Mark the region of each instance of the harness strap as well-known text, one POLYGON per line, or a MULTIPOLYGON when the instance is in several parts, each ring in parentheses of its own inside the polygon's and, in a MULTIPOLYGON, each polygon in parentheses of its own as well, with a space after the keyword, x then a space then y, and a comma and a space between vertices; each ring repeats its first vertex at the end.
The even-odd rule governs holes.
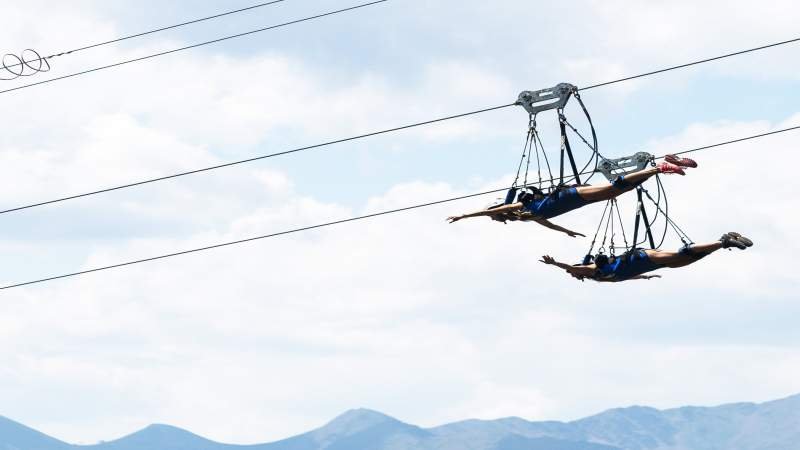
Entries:
POLYGON ((610 199, 606 204, 600 221, 592 241, 590 247, 589 251, 587 253, 587 257, 593 258, 593 252, 597 239, 600 230, 606 217, 607 212, 611 203, 610 199))
POLYGON ((617 214, 621 231, 622 231, 623 239, 625 246, 626 252, 631 251, 632 249, 628 243, 624 224, 621 215, 620 211, 619 206, 616 199, 613 199, 617 214))
POLYGON ((539 158, 539 148, 541 148, 541 153, 545 161, 549 178, 551 180, 554 178, 547 153, 544 146, 537 128, 536 129, 535 117, 534 119, 534 137, 536 146, 537 166, 539 174, 539 187, 542 188, 541 171, 541 166, 539 158))
POLYGON ((637 212, 635 220, 634 236, 633 237, 634 247, 638 242, 638 236, 640 225, 640 220, 644 220, 645 231, 651 248, 656 250, 654 239, 652 234, 651 225, 648 219, 646 210, 644 207, 642 194, 645 189, 638 185, 636 189, 637 193, 637 212))
POLYGON ((682 255, 687 256, 695 260, 701 259, 708 255, 708 253, 698 253, 694 251, 690 244, 686 244, 679 249, 678 253, 682 255))
MULTIPOLYGON (((529 126, 528 130, 526 134, 526 138, 521 158, 519 163, 514 182, 512 184, 512 188, 517 186, 520 176, 522 167, 527 155, 528 161, 528 165, 530 160, 530 155, 529 151, 533 137, 535 122, 532 114, 529 117, 529 126)), ((527 180, 527 169, 525 177, 527 180)))
POLYGON ((561 138, 561 156, 560 179, 560 185, 564 185, 564 173, 565 153, 567 156, 575 179, 577 184, 582 184, 580 180, 580 173, 576 165, 574 157, 566 130, 566 118, 563 113, 563 109, 558 109, 561 138))

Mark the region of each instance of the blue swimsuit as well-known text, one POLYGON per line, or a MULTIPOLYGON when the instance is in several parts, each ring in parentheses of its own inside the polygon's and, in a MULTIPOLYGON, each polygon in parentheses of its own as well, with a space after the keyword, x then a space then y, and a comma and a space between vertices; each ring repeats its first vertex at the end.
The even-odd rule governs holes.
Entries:
MULTIPOLYGON (((524 208, 535 216, 547 219, 558 216, 591 203, 580 196, 575 187, 571 187, 564 189, 560 189, 553 193, 542 198, 531 201, 524 204, 524 208)), ((613 181, 612 185, 618 189, 623 191, 639 185, 643 182, 631 183, 625 180, 624 176, 620 175, 613 181)))
POLYGON ((662 266, 653 262, 644 250, 638 249, 631 252, 616 257, 613 262, 600 267, 597 271, 599 279, 609 281, 625 281, 648 272, 656 270, 662 267, 662 266))
POLYGON ((547 219, 558 216, 586 205, 590 203, 579 195, 575 187, 562 189, 543 198, 530 201, 525 204, 524 208, 535 216, 547 219))

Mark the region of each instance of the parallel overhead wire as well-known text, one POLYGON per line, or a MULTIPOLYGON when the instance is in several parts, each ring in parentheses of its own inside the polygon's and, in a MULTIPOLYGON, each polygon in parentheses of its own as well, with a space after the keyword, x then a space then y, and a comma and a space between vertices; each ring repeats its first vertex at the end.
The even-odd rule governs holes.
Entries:
MULTIPOLYGON (((504 191, 505 187, 498 189, 369 214, 349 218, 285 231, 182 251, 60 275, 0 287, 3 290, 127 266, 249 242, 377 217, 504 191)), ((514 106, 517 103, 512 103, 478 110, 389 129, 252 158, 113 187, 5 210, 0 212, 2 214, 54 203, 183 176, 196 173, 321 147, 420 126, 514 106)), ((379 0, 354 6, 221 38, 100 67, 10 89, 0 91, 0 94, 123 65, 244 36, 382 3, 389 0, 379 0)), ((799 38, 789 40, 718 56, 585 87, 579 90, 586 90, 670 71, 800 41, 799 38)), ((682 151, 676 154, 684 154, 731 144, 800 129, 800 125, 682 151)), ((110 41, 72 51, 77 51, 109 43, 110 41)), ((594 173, 583 170, 580 174, 594 173)), ((154 30, 142 34, 147 34, 161 30, 154 30)), ((550 183, 555 180, 551 176, 550 183)), ((127 39, 135 36, 120 38, 127 39)))
POLYGON ((323 147, 403 130, 453 119, 482 113, 494 110, 515 106, 513 103, 505 105, 463 113, 391 128, 359 135, 292 149, 259 156, 227 163, 191 170, 161 177, 153 178, 69 196, 7 209, 0 210, 0 214, 4 214, 36 207, 94 195, 175 178, 251 162, 323 147))
POLYGON ((60 279, 137 264, 183 255, 265 239, 285 235, 302 232, 334 225, 357 221, 426 207, 503 191, 508 188, 493 190, 415 205, 369 214, 289 230, 243 239, 177 252, 111 265, 31 281, 4 286, 0 287, 0 290, 4 290, 34 284, 60 279))
MULTIPOLYGON (((341 224, 427 207, 480 196, 507 191, 508 187, 497 189, 435 201, 374 213, 299 228, 243 239, 192 249, 110 265, 19 283, 2 286, 0 290, 4 290, 61 279, 143 263, 224 247, 260 240, 341 224)), ((695 148, 675 153, 682 154, 712 148, 799 129, 799 126, 728 141, 721 143, 695 148)), ((552 177, 549 182, 556 181, 552 177)))
MULTIPOLYGON (((8 209, 0 211, 0 215, 13 212, 118 190, 175 178, 235 165, 242 164, 282 155, 304 151, 339 143, 420 126, 514 106, 516 103, 484 108, 474 111, 416 123, 348 138, 341 139, 236 161, 145 180, 63 197, 8 209)), ((198 44, 94 69, 3 91, 0 94, 32 86, 75 76, 171 53, 263 31, 300 22, 335 14, 384 2, 389 0, 380 0, 290 22, 198 44)), ((585 87, 579 90, 585 90, 633 79, 706 62, 717 60, 759 50, 800 41, 798 38, 767 45, 668 68, 585 87)), ((580 174, 591 173, 584 170, 580 174)), ((749 137, 743 140, 755 138, 749 137)))
POLYGON ((580 88, 579 91, 583 91, 618 83, 654 75, 670 71, 714 61, 776 47, 788 44, 800 42, 800 37, 761 46, 717 56, 686 63, 652 71, 600 83, 580 88))
MULTIPOLYGON (((146 31, 120 37, 105 41, 87 45, 70 50, 64 51, 41 58, 45 60, 72 54, 82 51, 120 42, 127 40, 181 27, 227 16, 281 3, 287 0, 272 0, 274 1, 265 2, 204 17, 146 31)), ((22 63, 16 63, 14 66, 22 65, 22 63)))
POLYGON ((0 94, 6 93, 83 75, 111 68, 129 64, 179 52, 254 34, 276 29, 333 15, 367 7, 382 3, 388 2, 390 0, 377 0, 374 1, 315 15, 249 31, 232 35, 179 48, 160 52, 111 64, 90 69, 42 81, 23 85, 3 90, 0 90, 0 94))
MULTIPOLYGON (((800 126, 795 126, 781 129, 740 138, 719 143, 695 148, 679 152, 673 153, 676 155, 680 155, 727 145, 773 135, 795 130, 800 130, 800 126)), ((662 156, 657 159, 661 159, 665 156, 662 156)))

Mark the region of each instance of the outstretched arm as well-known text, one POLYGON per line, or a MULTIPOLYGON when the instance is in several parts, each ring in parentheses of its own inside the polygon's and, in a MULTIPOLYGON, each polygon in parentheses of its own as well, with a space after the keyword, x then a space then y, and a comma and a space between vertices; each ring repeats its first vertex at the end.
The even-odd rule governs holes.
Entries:
POLYGON ((523 208, 523 204, 519 202, 511 204, 500 206, 496 208, 488 209, 483 210, 458 216, 452 216, 447 218, 448 222, 452 223, 462 219, 475 217, 486 216, 492 216, 502 214, 509 212, 517 211, 523 208))
POLYGON ((574 266, 556 261, 554 258, 548 255, 544 255, 540 261, 541 262, 547 265, 553 265, 566 271, 573 276, 581 280, 584 278, 594 276, 596 269, 596 265, 594 264, 574 266))
POLYGON ((571 237, 575 237, 579 236, 586 237, 585 235, 557 225, 547 220, 548 219, 539 218, 533 220, 540 224, 551 229, 562 232, 566 234, 571 237))
POLYGON ((647 280, 655 278, 661 278, 661 276, 659 275, 638 275, 640 276, 636 276, 629 279, 632 280, 636 280, 638 279, 643 280, 647 280))

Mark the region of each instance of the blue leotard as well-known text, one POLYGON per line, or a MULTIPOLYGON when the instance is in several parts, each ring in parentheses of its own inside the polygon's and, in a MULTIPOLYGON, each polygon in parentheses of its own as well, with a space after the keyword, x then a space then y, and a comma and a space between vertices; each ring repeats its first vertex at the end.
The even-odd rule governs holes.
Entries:
POLYGON ((607 281, 624 281, 654 270, 661 268, 662 266, 653 262, 644 250, 638 249, 618 256, 610 263, 598 268, 597 273, 599 279, 607 281))
POLYGON ((590 203, 579 195, 575 187, 561 189, 556 192, 539 199, 532 200, 525 203, 524 208, 535 216, 548 219, 582 207, 590 203))

